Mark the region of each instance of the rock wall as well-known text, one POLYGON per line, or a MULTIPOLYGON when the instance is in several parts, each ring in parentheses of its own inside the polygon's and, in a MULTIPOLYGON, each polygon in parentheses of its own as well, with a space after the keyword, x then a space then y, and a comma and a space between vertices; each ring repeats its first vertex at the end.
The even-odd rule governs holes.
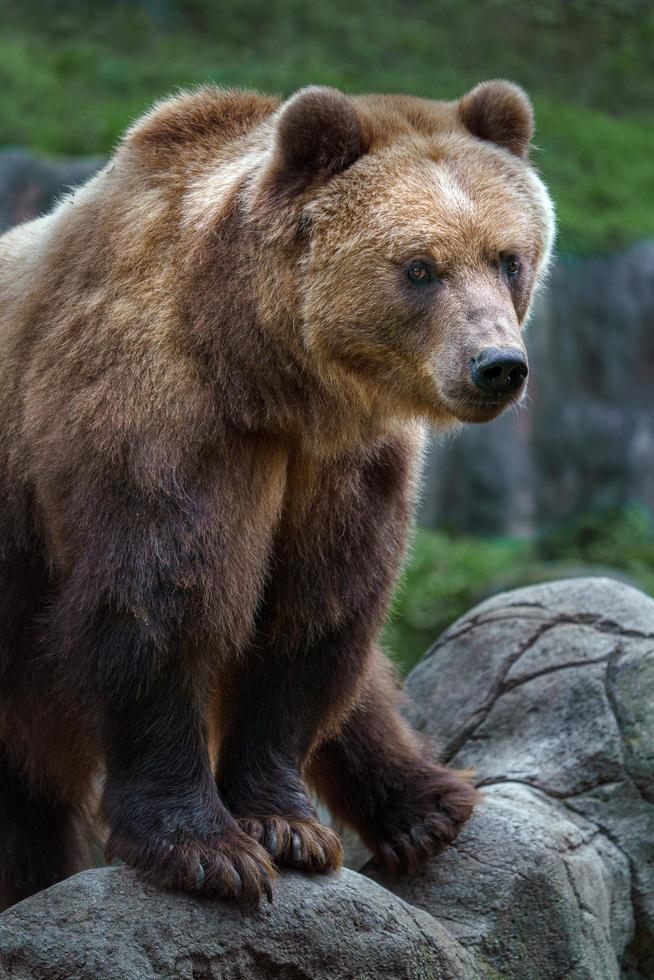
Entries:
POLYGON ((533 980, 568 977, 581 980, 654 978, 654 602, 636 590, 605 578, 562 581, 518 590, 485 601, 445 633, 407 679, 411 720, 420 730, 438 739, 453 765, 474 768, 485 800, 453 849, 392 888, 396 894, 434 914, 476 957, 488 975, 533 980))
POLYGON ((450 628, 407 678, 411 718, 420 730, 438 740, 454 765, 475 767, 484 798, 456 843, 410 876, 385 876, 372 863, 325 878, 284 872, 276 883, 274 904, 248 914, 227 903, 158 892, 143 885, 131 870, 116 867, 85 872, 24 901, 0 916, 0 976, 17 980, 151 980, 174 977, 189 980, 565 980, 654 980, 654 601, 634 589, 607 579, 574 579, 518 590, 487 600, 450 628))
POLYGON ((580 512, 637 500, 654 509, 654 242, 643 242, 621 253, 583 260, 561 258, 555 265, 547 287, 537 299, 527 334, 531 368, 528 399, 522 408, 487 425, 469 427, 453 439, 435 441, 426 469, 422 520, 431 527, 444 523, 460 531, 495 534, 527 532, 545 523, 556 523, 580 512))

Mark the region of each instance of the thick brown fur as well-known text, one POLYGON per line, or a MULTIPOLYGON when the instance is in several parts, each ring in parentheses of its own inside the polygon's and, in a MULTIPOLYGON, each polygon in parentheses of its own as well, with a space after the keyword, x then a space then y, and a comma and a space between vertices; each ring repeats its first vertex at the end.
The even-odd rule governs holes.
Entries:
POLYGON ((446 770, 400 717, 394 680, 377 643, 410 528, 424 419, 441 426, 490 419, 516 398, 483 396, 470 381, 470 363, 488 346, 523 350, 520 330, 549 253, 553 219, 546 192, 526 158, 532 111, 519 89, 497 81, 452 104, 391 96, 348 97, 329 89, 307 89, 285 102, 251 93, 201 89, 158 105, 133 127, 105 169, 48 216, 9 232, 0 243, 0 904, 5 906, 85 866, 84 835, 97 774, 105 773, 100 816, 107 827, 107 855, 128 861, 154 883, 256 903, 270 893, 275 864, 323 871, 339 867, 341 844, 317 819, 304 782, 308 779, 388 867, 409 869, 453 839, 470 813, 475 794, 467 776, 446 770), (432 271, 424 285, 410 279, 417 258, 432 271), (505 255, 519 256, 519 273, 507 273, 505 255))

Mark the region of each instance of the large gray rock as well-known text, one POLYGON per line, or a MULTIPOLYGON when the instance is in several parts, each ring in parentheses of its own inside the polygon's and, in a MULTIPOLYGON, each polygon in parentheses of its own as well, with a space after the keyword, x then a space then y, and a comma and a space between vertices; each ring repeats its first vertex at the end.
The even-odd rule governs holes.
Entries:
POLYGON ((634 934, 634 917, 630 894, 631 875, 627 857, 591 822, 577 816, 533 789, 517 783, 492 786, 487 790, 478 811, 454 847, 410 878, 392 880, 369 867, 368 873, 412 903, 432 912, 475 957, 482 977, 522 980, 552 980, 564 977, 576 980, 605 980, 622 977, 621 967, 634 934))
POLYGON ((575 579, 514 591, 482 603, 445 633, 407 679, 411 715, 418 728, 440 741, 453 765, 475 768, 485 798, 455 847, 408 879, 377 878, 408 901, 433 913, 476 955, 484 976, 542 980, 566 977, 582 980, 654 976, 654 602, 636 590, 608 579, 575 579))
POLYGON ((346 870, 335 876, 311 878, 297 873, 286 873, 277 883, 274 905, 246 914, 228 902, 191 899, 187 896, 157 892, 143 885, 130 869, 116 867, 84 872, 13 907, 0 917, 0 976, 20 980, 136 980, 179 978, 183 980, 464 980, 481 978, 470 958, 442 926, 424 912, 411 907, 367 879, 346 870))

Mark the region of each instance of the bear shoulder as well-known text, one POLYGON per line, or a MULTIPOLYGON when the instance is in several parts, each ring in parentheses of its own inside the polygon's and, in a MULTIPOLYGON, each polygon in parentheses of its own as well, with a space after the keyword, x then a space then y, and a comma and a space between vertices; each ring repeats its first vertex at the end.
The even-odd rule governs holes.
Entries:
POLYGON ((223 89, 209 84, 190 91, 185 91, 157 103, 128 130, 124 141, 125 145, 158 153, 165 152, 175 154, 191 145, 206 145, 212 149, 245 135, 272 114, 281 102, 279 98, 245 90, 223 89))

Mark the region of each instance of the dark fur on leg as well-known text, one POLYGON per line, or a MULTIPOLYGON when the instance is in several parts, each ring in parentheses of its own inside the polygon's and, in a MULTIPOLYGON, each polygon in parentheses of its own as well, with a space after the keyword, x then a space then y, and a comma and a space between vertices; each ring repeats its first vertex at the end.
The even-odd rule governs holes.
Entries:
POLYGON ((0 911, 91 865, 86 836, 88 830, 84 815, 59 797, 55 789, 34 786, 28 777, 9 757, 5 750, 0 748, 0 902, 0 911))
MULTIPOLYGON (((281 526, 275 542, 275 574, 270 578, 259 612, 256 635, 250 651, 231 678, 222 678, 218 726, 221 730, 217 778, 227 805, 265 845, 278 863, 325 872, 341 865, 342 844, 331 830, 320 826, 306 792, 304 776, 314 751, 327 737, 336 733, 356 702, 399 565, 400 544, 408 522, 407 476, 410 466, 410 445, 397 439, 379 447, 375 455, 361 459, 345 457, 319 468, 314 477, 316 491, 311 508, 281 526)), ((304 477, 291 469, 288 476, 291 486, 304 477)), ((376 762, 365 780, 380 776, 376 762)))
POLYGON ((103 740, 106 747, 107 777, 102 809, 110 831, 106 850, 109 861, 119 857, 139 870, 145 879, 161 887, 232 898, 255 907, 263 894, 270 898, 273 869, 266 851, 240 829, 221 801, 209 763, 204 718, 181 659, 169 658, 140 690, 134 675, 129 684, 129 664, 154 665, 157 656, 142 624, 128 617, 108 616, 94 632, 107 646, 98 652, 121 665, 119 676, 105 677, 103 740))
POLYGON ((337 869, 342 861, 342 846, 336 834, 320 824, 308 796, 303 771, 324 728, 341 710, 343 672, 350 670, 355 685, 364 643, 366 624, 346 623, 341 630, 328 631, 296 651, 285 654, 288 659, 282 671, 272 656, 253 657, 223 689, 221 716, 222 737, 218 761, 218 785, 226 804, 244 829, 265 846, 277 864, 325 872, 337 869))
POLYGON ((412 871, 425 859, 453 841, 470 815, 477 796, 469 774, 448 769, 431 758, 433 750, 423 744, 399 714, 396 704, 398 695, 387 669, 380 658, 369 675, 364 694, 337 736, 321 745, 310 766, 309 778, 334 814, 356 830, 380 863, 390 871, 412 871))

